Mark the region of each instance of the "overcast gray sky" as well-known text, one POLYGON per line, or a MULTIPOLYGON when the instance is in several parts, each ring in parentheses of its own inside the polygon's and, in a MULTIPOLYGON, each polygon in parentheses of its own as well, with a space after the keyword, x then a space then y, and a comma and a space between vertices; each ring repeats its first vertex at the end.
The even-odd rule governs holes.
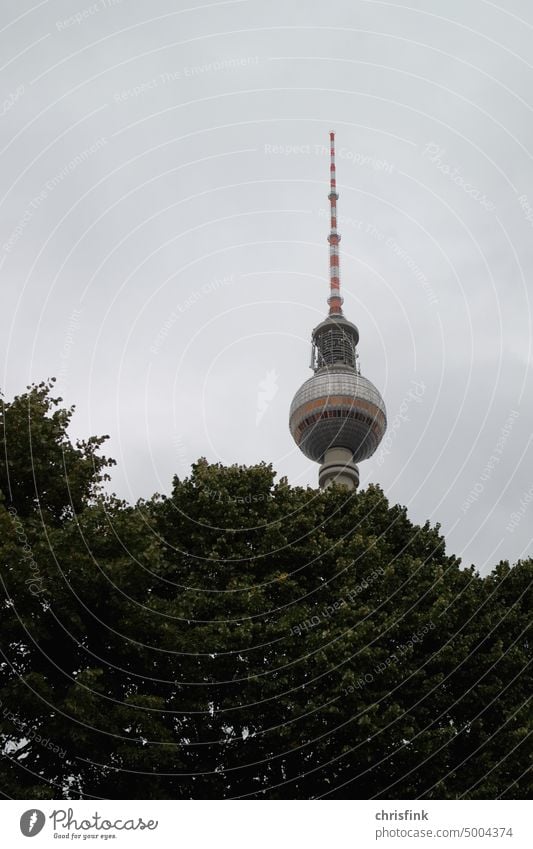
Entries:
POLYGON ((4 0, 1 11, 0 218, 2 388, 8 397, 47 376, 57 375, 64 401, 77 404, 73 435, 111 434, 107 452, 118 460, 112 488, 128 500, 169 490, 173 473, 184 476, 199 455, 228 464, 268 461, 294 484, 316 484, 318 468, 297 451, 288 432, 288 409, 295 390, 309 375, 310 331, 325 316, 328 291, 328 131, 336 130, 344 313, 360 327, 360 368, 383 393, 389 416, 388 442, 360 468, 362 485, 378 481, 392 503, 405 503, 414 522, 440 521, 451 551, 484 570, 502 558, 516 559, 530 553, 533 512, 531 335, 533 66, 531 60, 533 11, 527 2, 334 0, 328 3, 245 0, 227 2, 4 0))

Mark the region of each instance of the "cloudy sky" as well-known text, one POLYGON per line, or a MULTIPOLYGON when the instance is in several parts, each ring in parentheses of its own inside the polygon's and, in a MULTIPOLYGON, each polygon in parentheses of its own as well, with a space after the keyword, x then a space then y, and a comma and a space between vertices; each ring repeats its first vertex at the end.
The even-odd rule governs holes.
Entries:
POLYGON ((266 459, 293 484, 316 485, 318 468, 297 451, 288 432, 288 409, 295 390, 309 376, 310 330, 325 316, 327 293, 328 131, 336 130, 344 313, 359 326, 361 371, 382 391, 389 413, 388 441, 361 468, 362 485, 378 481, 392 503, 406 504, 414 522, 440 521, 451 551, 484 571, 502 558, 513 560, 530 553, 533 512, 531 330, 530 283, 533 263, 532 64, 533 11, 526 1, 448 0, 334 0, 328 3, 245 0, 226 2, 102 0, 3 0, 1 14, 0 180, 1 386, 8 398, 33 381, 56 375, 64 401, 77 406, 72 435, 110 434, 107 452, 117 460, 112 489, 129 500, 169 490, 174 472, 183 478, 196 458, 247 465, 266 459))

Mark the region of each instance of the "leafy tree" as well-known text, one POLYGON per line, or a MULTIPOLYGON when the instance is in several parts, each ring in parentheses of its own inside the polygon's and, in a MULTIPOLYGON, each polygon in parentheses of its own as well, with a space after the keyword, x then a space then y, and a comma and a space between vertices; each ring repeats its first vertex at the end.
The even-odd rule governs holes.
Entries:
POLYGON ((115 462, 99 455, 99 448, 108 437, 92 437, 86 441, 78 441, 74 446, 66 433, 75 408, 65 409, 60 406, 62 398, 50 396, 56 379, 52 379, 29 387, 27 392, 14 398, 11 403, 0 403, 0 488, 8 505, 13 507, 20 516, 27 516, 39 507, 48 523, 58 523, 64 518, 80 512, 90 501, 109 477, 103 470, 115 462))
POLYGON ((132 507, 101 491, 108 461, 99 455, 101 438, 72 446, 66 430, 71 416, 50 397, 51 384, 41 384, 3 409, 8 436, 7 467, 0 465, 0 559, 3 590, 0 733, 4 754, 0 762, 4 795, 13 797, 198 798, 522 798, 527 791, 530 675, 528 671, 532 560, 500 564, 485 578, 447 554, 439 527, 412 525, 403 506, 391 506, 377 485, 352 495, 335 486, 324 492, 276 481, 271 465, 225 467, 199 460, 186 480, 175 478, 169 497, 155 496, 132 507))

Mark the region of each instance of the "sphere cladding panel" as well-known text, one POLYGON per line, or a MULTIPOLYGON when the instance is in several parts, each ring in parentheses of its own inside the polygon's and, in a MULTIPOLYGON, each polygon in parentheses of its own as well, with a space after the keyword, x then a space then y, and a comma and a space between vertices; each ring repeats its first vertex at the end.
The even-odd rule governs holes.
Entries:
POLYGON ((346 447, 353 453, 354 463, 366 459, 374 453, 386 431, 386 409, 380 393, 369 380, 349 369, 329 370, 317 373, 302 385, 295 395, 290 409, 290 430, 298 446, 306 456, 317 462, 322 462, 326 449, 334 447, 346 447))
POLYGON ((386 415, 385 405, 380 393, 369 380, 351 369, 336 368, 338 369, 324 369, 305 381, 295 395, 291 405, 290 414, 291 419, 296 409, 311 400, 341 395, 351 399, 360 398, 372 402, 386 415))

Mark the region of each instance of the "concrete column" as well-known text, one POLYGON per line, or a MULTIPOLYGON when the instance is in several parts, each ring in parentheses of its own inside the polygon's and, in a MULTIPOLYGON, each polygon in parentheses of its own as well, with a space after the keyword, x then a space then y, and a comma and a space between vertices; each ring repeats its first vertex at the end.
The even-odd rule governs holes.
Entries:
POLYGON ((319 473, 319 485, 321 489, 326 488, 334 483, 345 487, 350 490, 356 490, 359 484, 359 473, 357 465, 353 461, 353 454, 348 448, 329 448, 325 453, 324 458, 324 463, 320 466, 319 473))

